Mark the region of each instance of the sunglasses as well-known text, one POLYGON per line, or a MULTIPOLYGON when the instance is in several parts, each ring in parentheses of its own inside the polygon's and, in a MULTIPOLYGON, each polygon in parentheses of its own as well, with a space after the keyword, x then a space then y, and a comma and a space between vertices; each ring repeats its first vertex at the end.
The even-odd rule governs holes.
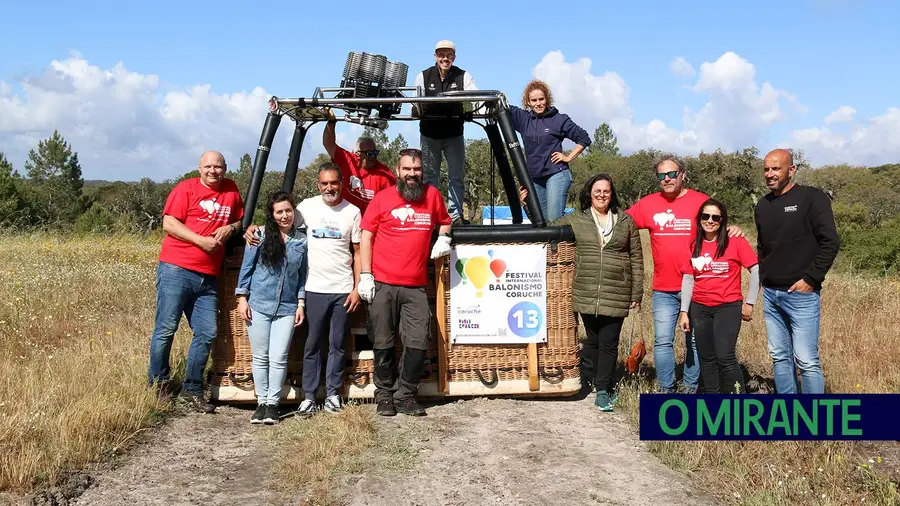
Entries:
POLYGON ((715 214, 701 213, 700 217, 701 221, 709 221, 710 219, 714 222, 717 223, 721 222, 722 218, 722 216, 718 214, 715 214))
POLYGON ((415 156, 421 158, 423 152, 419 149, 413 148, 408 148, 401 150, 399 153, 400 156, 415 156))
POLYGON ((380 151, 376 149, 372 150, 360 151, 358 152, 360 156, 364 155, 368 157, 377 157, 380 151))
POLYGON ((657 177, 659 181, 662 181, 665 180, 667 176, 670 179, 675 179, 679 173, 679 171, 677 170, 672 170, 674 171, 670 171, 661 173, 657 173, 657 177))

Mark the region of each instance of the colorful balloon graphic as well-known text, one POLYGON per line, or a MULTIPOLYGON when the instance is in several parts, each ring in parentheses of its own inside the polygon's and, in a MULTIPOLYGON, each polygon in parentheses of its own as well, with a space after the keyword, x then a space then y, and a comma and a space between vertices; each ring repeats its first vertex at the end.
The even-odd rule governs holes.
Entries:
POLYGON ((464 271, 469 280, 471 280, 476 289, 476 297, 482 297, 482 291, 490 277, 491 272, 489 268, 489 258, 484 256, 477 256, 467 260, 464 267, 464 271))
POLYGON ((506 269, 506 265, 505 261, 499 258, 495 258, 490 263, 490 269, 498 280, 506 269))
POLYGON ((492 259, 494 255, 494 251, 493 249, 489 249, 491 250, 488 250, 488 254, 492 259))

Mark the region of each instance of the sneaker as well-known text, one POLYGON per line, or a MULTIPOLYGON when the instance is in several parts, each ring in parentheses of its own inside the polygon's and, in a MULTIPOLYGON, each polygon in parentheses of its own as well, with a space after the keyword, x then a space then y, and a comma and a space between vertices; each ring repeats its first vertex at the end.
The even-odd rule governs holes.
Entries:
POLYGON ((308 418, 312 416, 317 412, 317 408, 315 403, 313 400, 305 399, 300 405, 295 414, 303 418, 308 418))
POLYGON ((337 395, 333 395, 326 398, 324 404, 324 408, 326 412, 333 413, 337 413, 342 411, 343 407, 341 402, 341 398, 337 395))
POLYGON ((194 409, 199 412, 206 413, 212 413, 216 410, 215 406, 205 401, 202 395, 197 395, 184 390, 179 393, 178 398, 186 402, 194 409))
POLYGON ((260 424, 264 423, 266 412, 266 404, 260 404, 256 409, 251 417, 250 424, 260 424))
POLYGON ((396 408, 397 412, 412 416, 424 416, 426 413, 424 407, 419 404, 414 397, 408 397, 397 404, 396 408))
POLYGON ((265 414, 264 423, 268 425, 272 425, 276 423, 279 419, 278 413, 279 409, 277 405, 265 405, 265 414))
POLYGON ((594 405, 598 407, 600 411, 607 412, 613 412, 614 406, 607 391, 601 391, 596 394, 594 405))
POLYGON ((397 413, 393 400, 386 399, 377 401, 376 414, 382 416, 395 416, 397 413))

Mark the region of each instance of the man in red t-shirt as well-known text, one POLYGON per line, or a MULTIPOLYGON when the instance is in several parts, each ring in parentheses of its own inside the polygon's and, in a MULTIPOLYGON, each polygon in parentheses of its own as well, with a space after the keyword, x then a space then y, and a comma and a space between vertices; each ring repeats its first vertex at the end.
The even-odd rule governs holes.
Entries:
POLYGON ((158 385, 161 398, 169 397, 172 390, 168 383, 170 379, 170 351, 182 314, 186 316, 193 332, 193 338, 188 354, 184 383, 179 396, 200 412, 213 412, 216 408, 203 399, 203 374, 209 355, 211 344, 217 333, 217 277, 221 270, 225 244, 234 233, 240 229, 240 221, 243 216, 243 203, 235 181, 223 177, 226 170, 225 158, 219 153, 210 151, 202 154, 198 168, 200 177, 187 179, 178 183, 168 196, 163 212, 162 226, 167 235, 163 239, 157 270, 157 306, 154 331, 150 342, 149 385, 158 385))
POLYGON ((435 227, 439 227, 439 236, 430 253, 433 259, 449 254, 451 220, 439 191, 434 187, 423 182, 422 155, 419 149, 402 150, 397 170, 399 181, 396 186, 378 193, 371 202, 361 224, 361 271, 358 289, 361 298, 368 303, 368 316, 373 335, 375 397, 379 416, 392 416, 399 412, 415 416, 425 415, 425 410, 415 399, 430 339, 430 311, 426 295, 428 250, 435 227), (398 383, 394 367, 395 351, 394 337, 398 333, 404 341, 398 383))
POLYGON ((342 197, 360 209, 363 216, 369 203, 379 191, 396 186, 397 180, 391 170, 377 159, 378 153, 375 143, 372 139, 363 136, 357 141, 355 153, 350 153, 337 145, 335 131, 336 121, 333 114, 329 108, 328 113, 329 118, 323 133, 323 144, 332 161, 340 167, 342 176, 342 197))
MULTIPOLYGON (((690 256, 690 243, 696 233, 694 222, 701 206, 709 197, 701 192, 684 187, 685 165, 681 159, 673 155, 664 155, 653 165, 662 191, 645 196, 626 211, 634 220, 638 228, 649 229, 654 268, 652 303, 655 337, 653 351, 660 392, 675 393, 675 368, 674 335, 681 304, 680 294, 682 277, 681 266, 690 256)), ((699 362, 693 336, 690 332, 685 334, 686 354, 681 392, 697 393, 700 373, 699 362)), ((738 227, 729 227, 729 235, 734 236, 743 236, 738 227)))

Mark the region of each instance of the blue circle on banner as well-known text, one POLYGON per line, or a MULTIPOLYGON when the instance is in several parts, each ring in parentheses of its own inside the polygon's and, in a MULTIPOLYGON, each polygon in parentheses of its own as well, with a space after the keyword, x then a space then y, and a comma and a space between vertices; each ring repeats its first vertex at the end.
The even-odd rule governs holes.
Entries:
POLYGON ((527 301, 523 301, 518 303, 511 308, 508 314, 508 325, 514 334, 520 337, 524 338, 535 337, 542 326, 544 317, 543 313, 535 303, 527 301))

